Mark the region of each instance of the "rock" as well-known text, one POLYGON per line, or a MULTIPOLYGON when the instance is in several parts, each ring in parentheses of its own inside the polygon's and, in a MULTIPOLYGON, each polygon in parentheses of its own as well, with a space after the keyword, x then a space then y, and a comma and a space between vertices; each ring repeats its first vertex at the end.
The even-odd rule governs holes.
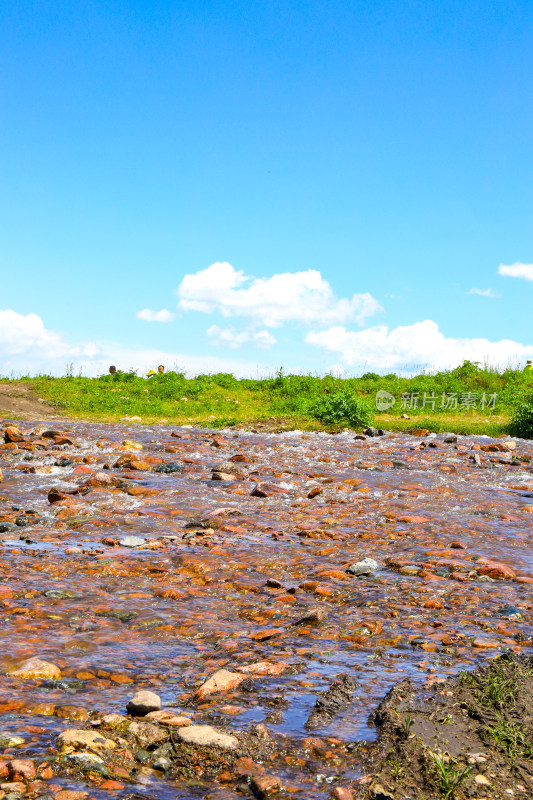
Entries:
POLYGON ((132 722, 128 727, 128 733, 134 737, 137 743, 141 748, 146 749, 167 740, 170 737, 167 731, 160 727, 146 722, 132 722))
POLYGON ((330 685, 329 689, 319 695, 305 725, 306 729, 313 729, 327 725, 341 709, 350 704, 354 692, 357 687, 357 683, 352 677, 345 674, 340 674, 330 685))
POLYGON ((14 670, 9 671, 9 676, 22 679, 46 679, 57 680, 61 679, 61 671, 55 664, 40 659, 36 657, 26 661, 14 670))
POLYGON ((256 775, 252 777, 250 786, 254 794, 261 800, 279 792, 282 786, 281 780, 277 776, 269 775, 256 775))
POLYGON ((256 485, 252 491, 250 495, 254 497, 265 498, 288 493, 287 490, 275 484, 264 482, 256 485))
POLYGON ((5 732, 0 732, 0 748, 5 748, 18 747, 25 744, 25 739, 19 736, 13 735, 9 733, 5 732))
POLYGON ((153 761, 153 768, 165 772, 171 768, 172 764, 170 759, 164 756, 162 756, 153 761))
POLYGON ((159 711, 161 708, 161 700, 159 696, 153 692, 146 690, 141 690, 136 692, 132 698, 128 703, 126 707, 128 713, 134 716, 145 717, 149 712, 159 711))
POLYGON ((98 752, 113 749, 117 746, 115 742, 101 735, 102 734, 95 731, 76 729, 67 729, 58 736, 56 741, 57 745, 60 750, 65 750, 69 748, 76 749, 86 749, 98 752))
POLYGON ((202 747, 214 746, 222 749, 233 750, 238 746, 238 739, 234 736, 222 733, 210 726, 206 725, 192 725, 178 729, 178 735, 181 740, 187 743, 202 747))
POLYGON ((337 787, 331 792, 331 797, 335 800, 353 800, 354 796, 352 791, 346 787, 337 787))
POLYGON ((511 579, 516 577, 516 573, 509 567, 503 564, 495 563, 490 563, 477 568, 478 575, 484 576, 488 576, 495 579, 511 579))
POLYGON ((120 546, 125 547, 134 548, 139 547, 145 544, 146 540, 143 538, 135 536, 127 536, 119 540, 120 546))
POLYGON ((143 450, 143 446, 141 443, 131 440, 125 440, 122 442, 122 446, 128 449, 128 450, 139 451, 143 450))
POLYGON ((238 673, 234 673, 224 669, 221 669, 214 673, 196 692, 197 699, 201 700, 213 693, 224 691, 230 691, 235 688, 245 679, 243 675, 238 673))
POLYGON ((161 710, 150 712, 143 718, 146 720, 155 721, 163 725, 175 727, 179 727, 192 724, 190 718, 183 715, 177 715, 173 712, 169 710, 161 710))
POLYGON ((0 483, 3 482, 4 478, 4 476, 2 471, 0 468, 0 483))
POLYGON ((79 752, 66 753, 65 760, 82 767, 86 767, 90 768, 92 766, 105 764, 102 758, 94 753, 79 752))
POLYGON ((216 471, 213 471, 211 475, 211 480, 216 481, 233 481, 237 479, 237 477, 235 474, 216 471))
POLYGON ((17 427, 13 426, 9 426, 4 429, 4 439, 6 443, 10 443, 22 442, 25 438, 21 431, 17 427))
POLYGON ((246 675, 260 676, 267 675, 275 676, 283 673, 289 666, 287 663, 278 661, 276 664, 266 661, 260 661, 251 664, 237 667, 238 670, 246 675))
POLYGON ((370 791, 371 797, 375 800, 395 800, 395 795, 387 790, 379 783, 375 783, 370 786, 370 791))
POLYGON ((484 786, 489 786, 491 785, 489 781, 485 776, 481 774, 477 774, 474 778, 474 780, 477 785, 484 786))
POLYGON ((322 608, 313 608, 308 611, 305 615, 301 617, 293 623, 294 625, 309 624, 319 624, 327 619, 327 612, 322 608))
POLYGON ((13 781, 23 781, 28 782, 32 780, 36 777, 36 771, 33 762, 29 759, 14 759, 9 761, 7 765, 10 779, 13 781))
POLYGON ((126 721, 126 717, 122 715, 114 713, 103 715, 101 722, 107 727, 112 728, 116 728, 122 723, 126 721))
POLYGON ((379 568, 379 563, 371 558, 367 557, 363 559, 363 560, 349 566, 346 571, 351 574, 357 576, 362 575, 366 575, 370 574, 379 568))

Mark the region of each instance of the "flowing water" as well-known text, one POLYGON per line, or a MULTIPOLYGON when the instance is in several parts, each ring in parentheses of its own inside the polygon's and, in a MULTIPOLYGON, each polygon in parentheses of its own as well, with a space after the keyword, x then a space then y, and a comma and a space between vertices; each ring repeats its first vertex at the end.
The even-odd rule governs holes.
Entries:
MULTIPOLYGON (((304 726, 318 696, 342 672, 358 681, 351 703, 314 734, 332 745, 374 738, 366 718, 393 683, 405 677, 428 685, 509 649, 516 653, 530 646, 532 597, 533 443, 481 438, 387 434, 374 438, 294 432, 278 434, 68 422, 49 434, 44 425, 19 423, 25 440, 0 446, 4 482, 0 486, 0 639, 0 733, 23 737, 23 745, 6 749, 4 756, 45 759, 62 729, 88 726, 94 718, 110 712, 125 713, 125 705, 138 687, 159 693, 164 708, 185 709, 194 720, 237 734, 259 723, 296 746, 310 735, 304 726), (190 695, 219 668, 233 670, 262 660, 278 666, 277 674, 252 677, 252 685, 191 702, 190 695), (23 661, 36 656, 61 667, 62 681, 22 680, 8 674, 23 661), (368 557, 377 560, 379 568, 358 578, 346 568, 368 557), (260 497, 250 493, 265 482, 269 485, 260 497)), ((274 769, 295 797, 327 797, 337 777, 348 784, 362 773, 355 764, 317 770, 300 758, 274 769)), ((163 798, 234 797, 233 790, 204 782, 176 782, 148 769, 140 772, 133 791, 163 798)), ((51 779, 52 791, 88 788, 62 777, 51 779)), ((91 797, 109 796, 94 775, 88 782, 91 797)), ((115 797, 132 793, 132 783, 110 789, 115 797)))

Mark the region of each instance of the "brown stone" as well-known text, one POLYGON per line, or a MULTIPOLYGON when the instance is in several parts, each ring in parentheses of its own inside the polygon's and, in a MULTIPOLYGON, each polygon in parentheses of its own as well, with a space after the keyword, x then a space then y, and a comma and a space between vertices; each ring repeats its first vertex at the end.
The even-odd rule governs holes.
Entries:
POLYGON ((213 693, 218 692, 225 692, 230 691, 238 686, 245 678, 243 674, 235 673, 222 669, 214 673, 196 692, 197 699, 201 700, 213 693))
POLYGON ((10 779, 13 781, 21 781, 28 782, 32 780, 36 777, 36 772, 35 767, 32 761, 28 759, 14 759, 9 761, 7 765, 10 779))

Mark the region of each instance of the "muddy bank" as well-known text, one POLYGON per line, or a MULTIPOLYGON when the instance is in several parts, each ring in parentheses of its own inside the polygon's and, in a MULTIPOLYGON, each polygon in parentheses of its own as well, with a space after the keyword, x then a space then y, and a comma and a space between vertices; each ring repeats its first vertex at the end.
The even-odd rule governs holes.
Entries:
POLYGON ((407 679, 393 687, 370 718, 378 730, 378 738, 368 763, 372 781, 365 795, 382 800, 389 798, 414 797, 432 800, 443 797, 466 798, 504 798, 533 796, 533 658, 503 655, 489 664, 420 693, 407 679))
POLYGON ((29 420, 34 419, 45 418, 49 420, 57 420, 61 415, 57 409, 52 406, 43 399, 38 397, 31 384, 18 381, 15 383, 0 382, 0 417, 29 420))
MULTIPOLYGON (((366 721, 391 686, 404 678, 427 690, 506 651, 518 657, 531 647, 533 562, 530 543, 533 506, 532 442, 426 434, 365 436, 259 432, 61 422, 54 425, 5 421, 0 434, 0 637, 0 790, 10 800, 48 795, 58 800, 142 796, 169 798, 276 796, 345 798, 370 791, 368 751, 375 733, 366 721), (156 695, 160 704, 143 716, 127 714, 134 694, 142 689, 156 695), (91 731, 100 741, 63 738, 71 730, 91 731)), ((376 762, 386 792, 391 784, 390 774, 376 762)))

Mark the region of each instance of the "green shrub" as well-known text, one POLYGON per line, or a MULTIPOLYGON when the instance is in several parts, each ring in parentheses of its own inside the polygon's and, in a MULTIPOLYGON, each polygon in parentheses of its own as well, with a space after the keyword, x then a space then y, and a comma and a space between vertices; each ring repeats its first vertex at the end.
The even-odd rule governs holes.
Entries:
POLYGON ((310 406, 309 410, 312 415, 323 422, 334 424, 339 424, 346 423, 352 427, 358 427, 371 425, 373 421, 374 415, 372 409, 363 401, 352 394, 345 392, 339 392, 320 399, 310 406))
POLYGON ((515 407, 511 422, 511 431, 513 435, 523 438, 533 439, 533 394, 531 394, 527 397, 515 407))

